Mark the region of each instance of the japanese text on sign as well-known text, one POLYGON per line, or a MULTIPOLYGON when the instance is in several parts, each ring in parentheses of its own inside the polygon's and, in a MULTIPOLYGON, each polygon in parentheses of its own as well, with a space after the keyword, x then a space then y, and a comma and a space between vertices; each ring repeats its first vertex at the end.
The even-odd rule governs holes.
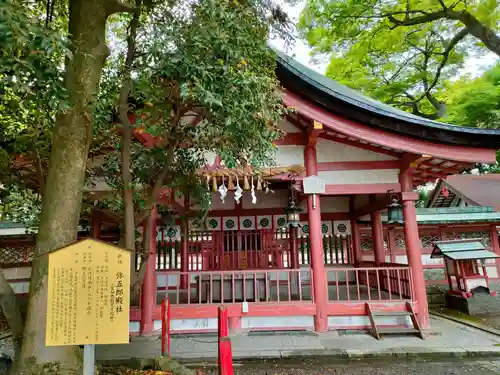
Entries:
POLYGON ((128 343, 129 337, 130 263, 130 253, 126 250, 96 240, 86 239, 49 254, 47 321, 46 346, 128 343))

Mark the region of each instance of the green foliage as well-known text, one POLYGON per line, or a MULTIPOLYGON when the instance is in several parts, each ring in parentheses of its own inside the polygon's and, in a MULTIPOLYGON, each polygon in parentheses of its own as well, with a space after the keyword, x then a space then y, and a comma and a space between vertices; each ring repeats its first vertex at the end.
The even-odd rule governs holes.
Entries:
MULTIPOLYGON (((208 209, 211 195, 198 172, 206 163, 206 152, 214 152, 222 156, 226 163, 231 166, 251 164, 255 167, 272 164, 274 153, 272 142, 280 136, 279 130, 274 126, 285 112, 278 94, 278 82, 275 76, 276 56, 267 44, 269 33, 283 22, 269 13, 263 2, 257 0, 240 3, 228 0, 203 0, 198 2, 184 1, 159 5, 149 14, 142 17, 132 75, 131 111, 139 115, 134 126, 137 130, 154 135, 159 141, 156 147, 149 148, 136 143, 132 146, 133 187, 143 192, 154 186, 167 165, 165 185, 182 195, 189 191, 190 200, 202 213, 208 209)), ((109 61, 103 88, 107 102, 117 101, 116 73, 121 63, 119 56, 118 61, 109 61)), ((107 181, 117 191, 121 191, 119 153, 107 154, 105 167, 107 181)), ((136 194, 136 210, 144 208, 149 201, 144 194, 136 194)), ((97 118, 108 119, 110 111, 103 107, 97 118)), ((121 146, 117 138, 114 148, 118 150, 121 146)))
POLYGON ((462 23, 444 16, 440 17, 425 19, 428 15, 443 11, 443 5, 459 12, 465 10, 476 16, 482 24, 498 31, 500 16, 500 7, 496 1, 461 1, 447 0, 442 2, 433 0, 399 0, 390 2, 377 0, 308 0, 298 25, 303 38, 307 39, 315 54, 327 54, 330 58, 327 75, 353 88, 358 89, 377 99, 425 117, 434 118, 440 117, 444 108, 442 104, 442 91, 446 80, 456 75, 458 69, 462 67, 465 58, 478 49, 484 50, 484 46, 468 35, 462 23), (420 17, 421 22, 406 22, 420 17))
POLYGON ((139 44, 142 48, 141 68, 141 78, 134 89, 135 94, 144 101, 153 105, 153 109, 148 111, 154 123, 172 110, 179 110, 184 113, 194 113, 202 118, 201 123, 194 126, 184 121, 174 130, 169 125, 159 127, 167 130, 166 138, 170 140, 180 139, 200 149, 222 151, 232 155, 243 162, 252 160, 261 161, 269 158, 272 154, 271 141, 277 138, 278 133, 270 124, 275 123, 284 111, 276 94, 278 83, 274 74, 275 64, 275 55, 267 46, 270 24, 259 12, 260 1, 239 2, 227 0, 204 0, 197 3, 181 2, 155 12, 151 17, 152 29, 146 28, 139 44))
POLYGON ((478 78, 472 79, 469 77, 464 77, 454 82, 448 84, 446 92, 447 116, 443 120, 452 123, 467 126, 472 126, 481 128, 500 129, 500 65, 497 65, 478 78))
MULTIPOLYGON (((38 214, 40 198, 33 190, 37 184, 16 168, 12 168, 14 160, 24 153, 31 161, 39 160, 41 166, 45 165, 50 149, 52 128, 57 111, 66 107, 66 95, 62 81, 62 70, 64 59, 67 55, 66 40, 64 33, 48 30, 41 22, 41 15, 35 6, 28 6, 12 0, 5 0, 0 3, 0 86, 0 183, 3 187, 0 192, 1 215, 12 220, 25 220, 29 226, 38 214)), ((33 172, 36 161, 29 166, 33 172)))

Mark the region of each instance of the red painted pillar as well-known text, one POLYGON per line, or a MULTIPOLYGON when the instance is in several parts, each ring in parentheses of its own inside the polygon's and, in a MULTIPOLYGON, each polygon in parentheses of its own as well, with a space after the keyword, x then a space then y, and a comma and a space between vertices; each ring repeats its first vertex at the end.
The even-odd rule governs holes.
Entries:
MULTIPOLYGON (((320 196, 315 196, 316 205, 313 209, 313 195, 307 196, 308 217, 310 250, 312 271, 314 301, 316 305, 315 328, 315 332, 326 332, 328 329, 328 319, 326 309, 328 300, 327 281, 324 263, 323 246, 321 224, 320 196)), ((317 175, 317 164, 316 151, 315 147, 305 147, 304 154, 306 169, 306 175, 309 176, 317 175)))
MULTIPOLYGON (((497 254, 500 255, 500 246, 499 241, 498 232, 496 224, 492 224, 490 227, 491 245, 492 250, 497 254)), ((500 274, 500 258, 496 258, 496 265, 498 274, 500 274)))
POLYGON ((418 199, 417 194, 411 195, 405 193, 413 192, 413 187, 411 170, 406 170, 399 175, 402 191, 402 198, 404 222, 405 243, 407 251, 408 263, 411 269, 413 286, 414 293, 414 297, 417 302, 417 313, 420 324, 422 328, 429 328, 429 316, 423 265, 422 266, 421 250, 418 227, 416 216, 416 211, 414 201, 418 199))
POLYGON ((181 273, 180 286, 182 290, 188 287, 189 277, 188 273, 189 271, 189 257, 188 250, 189 232, 187 218, 181 222, 181 273))
POLYGON ((91 237, 96 239, 100 239, 101 235, 101 221, 94 215, 92 215, 91 222, 91 237))
POLYGON ((297 228, 290 227, 290 235, 289 239, 290 243, 290 261, 289 268, 296 269, 300 268, 299 261, 299 257, 297 243, 297 228))
MULTIPOLYGON (((352 262, 354 266, 359 266, 359 264, 362 260, 361 249, 361 238, 359 228, 357 224, 357 218, 352 216, 350 221, 351 227, 352 249, 353 258, 352 262)), ((355 215, 354 214, 356 208, 355 205, 355 201, 356 195, 351 195, 349 203, 349 210, 351 215, 355 215)))
MULTIPOLYGON (((150 251, 148 261, 141 292, 141 310, 140 333, 143 334, 152 334, 154 322, 153 319, 153 314, 156 303, 156 295, 157 291, 156 282, 156 207, 153 207, 149 218, 151 230, 149 234, 149 251, 150 251)), ((144 231, 146 234, 147 226, 144 231)), ((148 238, 145 234, 144 238, 148 238)))
POLYGON ((353 257, 353 262, 355 266, 358 266, 361 261, 362 261, 361 248, 361 240, 359 227, 355 218, 350 220, 351 226, 352 239, 353 257))
MULTIPOLYGON (((384 245, 383 228, 380 211, 370 213, 371 223, 372 237, 374 256, 375 262, 378 267, 385 261, 384 249, 384 245)), ((375 204, 376 199, 374 195, 370 195, 370 203, 375 204)))

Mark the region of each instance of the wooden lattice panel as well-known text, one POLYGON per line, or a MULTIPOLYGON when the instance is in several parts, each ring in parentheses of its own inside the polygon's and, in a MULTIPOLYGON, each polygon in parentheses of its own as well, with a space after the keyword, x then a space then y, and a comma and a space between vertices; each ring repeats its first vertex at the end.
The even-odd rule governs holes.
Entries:
POLYGON ((400 232, 401 233, 396 233, 394 237, 395 237, 395 240, 396 248, 401 249, 406 249, 406 246, 405 237, 404 233, 400 232))
POLYGON ((490 233, 487 231, 475 231, 473 232, 448 232, 445 236, 446 240, 470 239, 480 239, 481 243, 485 246, 490 246, 491 244, 491 240, 490 233))
POLYGON ((362 251, 366 251, 374 249, 373 248, 373 243, 372 236, 371 232, 362 232, 360 235, 360 246, 362 251))
POLYGON ((421 247, 424 248, 432 248, 434 247, 434 243, 440 240, 439 236, 435 235, 420 235, 421 247))
POLYGON ((0 265, 5 266, 24 265, 28 265, 32 262, 34 254, 34 246, 24 246, 20 247, 14 246, 2 246, 0 249, 0 265))

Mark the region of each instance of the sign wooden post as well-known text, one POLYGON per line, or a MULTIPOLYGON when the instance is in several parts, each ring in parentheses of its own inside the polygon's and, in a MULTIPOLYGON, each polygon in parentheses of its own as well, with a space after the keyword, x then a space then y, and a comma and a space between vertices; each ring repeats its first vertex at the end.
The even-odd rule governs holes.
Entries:
POLYGON ((94 369, 94 345, 99 344, 117 344, 129 342, 130 275, 130 268, 131 256, 130 252, 116 246, 93 239, 85 239, 57 250, 49 254, 48 268, 48 298, 47 305, 46 346, 84 345, 84 375, 93 375, 94 369))
POLYGON ((322 179, 315 175, 307 177, 306 176, 303 180, 303 190, 305 194, 312 194, 313 198, 313 209, 317 208, 316 207, 316 194, 324 194, 326 190, 325 182, 322 179))

